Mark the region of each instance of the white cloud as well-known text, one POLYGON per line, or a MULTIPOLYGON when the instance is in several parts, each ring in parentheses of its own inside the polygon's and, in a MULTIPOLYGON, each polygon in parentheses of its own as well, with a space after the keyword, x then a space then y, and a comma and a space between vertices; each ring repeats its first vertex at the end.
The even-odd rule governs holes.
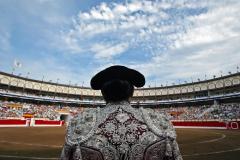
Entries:
POLYGON ((60 49, 62 47, 67 50, 72 52, 73 53, 77 53, 82 52, 83 49, 80 47, 77 41, 78 40, 74 38, 73 35, 75 33, 69 32, 69 34, 61 37, 60 42, 59 41, 55 42, 55 45, 59 45, 58 43, 60 43, 60 49))
POLYGON ((205 14, 202 14, 198 16, 190 17, 189 18, 193 23, 193 24, 186 34, 183 34, 181 38, 176 41, 175 44, 177 48, 185 46, 197 45, 216 42, 231 38, 232 37, 236 37, 240 36, 240 22, 239 20, 240 16, 239 12, 240 2, 235 1, 237 2, 228 4, 219 2, 221 5, 218 4, 217 6, 205 14))
MULTIPOLYGON (((113 45, 128 42, 128 49, 137 48, 141 47, 142 48, 149 51, 167 49, 166 44, 170 43, 177 38, 176 33, 179 32, 183 32, 185 25, 183 17, 186 14, 180 10, 185 7, 182 3, 169 1, 169 2, 138 1, 137 1, 132 1, 127 4, 119 3, 109 3, 111 4, 102 3, 98 6, 93 7, 92 9, 86 12, 80 12, 77 17, 73 19, 73 27, 70 31, 63 34, 64 40, 67 40, 63 46, 71 52, 86 53, 91 46, 85 43, 86 42, 95 45, 112 42, 113 45), (170 8, 175 7, 180 13, 170 13, 173 11, 165 11, 170 8), (80 47, 82 51, 79 50, 80 47)), ((95 57, 101 58, 105 58, 105 56, 99 56, 99 54, 95 52, 95 57)), ((189 8, 193 7, 189 3, 189 8)))
MULTIPOLYGON (((63 31, 58 35, 59 30, 54 30, 51 35, 56 34, 57 36, 51 39, 54 44, 54 49, 63 49, 65 53, 86 54, 92 54, 86 57, 96 66, 96 61, 103 67, 118 63, 132 67, 144 73, 148 79, 157 81, 157 84, 167 82, 175 82, 179 79, 187 79, 199 77, 202 79, 205 74, 211 75, 220 73, 220 69, 224 72, 234 69, 236 65, 239 65, 240 53, 240 45, 238 44, 240 40, 240 16, 239 12, 240 4, 239 0, 224 1, 214 0, 210 1, 206 0, 196 1, 185 0, 175 1, 169 0, 156 2, 154 1, 142 1, 132 0, 128 4, 122 3, 102 3, 85 12, 80 11, 78 15, 74 17, 70 26, 61 28, 63 31), (143 57, 148 54, 144 60, 138 61, 135 58, 143 57), (139 54, 135 56, 129 52, 134 51, 139 54), (124 63, 117 58, 121 57, 122 60, 125 55, 124 63)), ((79 77, 74 73, 70 73, 68 68, 58 68, 54 68, 54 72, 47 71, 52 78, 63 75, 62 79, 84 79, 83 78, 89 79, 89 73, 82 71, 79 77), (66 77, 63 73, 68 73, 66 77)), ((56 15, 47 12, 42 16, 41 20, 50 25, 49 28, 65 22, 67 16, 56 15)), ((0 36, 0 45, 5 44, 6 47, 9 39, 9 35, 0 36)), ((29 6, 34 15, 38 15, 43 6, 37 9, 29 6)), ((39 63, 34 68, 42 73, 46 72, 45 67, 41 68, 39 63)), ((51 1, 41 0, 39 1, 46 5, 51 1)), ((50 69, 53 65, 60 66, 56 62, 51 65, 47 65, 50 69)), ((51 3, 52 7, 56 6, 51 3)))
POLYGON ((120 44, 112 45, 108 44, 102 45, 103 44, 98 44, 92 45, 94 46, 90 49, 94 52, 95 52, 95 57, 98 58, 103 58, 110 59, 114 56, 118 55, 122 53, 128 49, 128 44, 126 43, 122 43, 120 44))
POLYGON ((186 33, 183 32, 165 53, 154 57, 151 61, 143 64, 132 67, 139 68, 149 77, 157 77, 156 80, 161 83, 165 83, 167 81, 177 82, 177 79, 184 79, 189 81, 192 76, 195 80, 199 77, 203 80, 206 73, 210 79, 214 75, 220 76, 220 71, 226 74, 230 71, 236 71, 236 65, 240 66, 240 44, 239 46, 240 38, 240 16, 239 11, 240 5, 240 1, 232 1, 228 3, 224 2, 215 1, 215 3, 210 5, 207 13, 206 13, 191 17, 188 17, 192 24, 192 25, 187 28, 186 33))

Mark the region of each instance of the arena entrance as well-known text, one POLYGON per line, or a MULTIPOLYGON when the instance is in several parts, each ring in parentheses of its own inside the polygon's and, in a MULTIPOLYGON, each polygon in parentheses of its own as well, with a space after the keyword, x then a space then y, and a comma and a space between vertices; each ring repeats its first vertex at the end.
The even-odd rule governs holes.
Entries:
POLYGON ((62 121, 67 122, 69 121, 69 114, 61 114, 60 116, 60 120, 64 120, 62 121))
POLYGON ((62 109, 57 111, 59 115, 58 118, 60 120, 66 122, 64 123, 68 123, 68 122, 70 119, 70 114, 69 110, 66 110, 62 109))

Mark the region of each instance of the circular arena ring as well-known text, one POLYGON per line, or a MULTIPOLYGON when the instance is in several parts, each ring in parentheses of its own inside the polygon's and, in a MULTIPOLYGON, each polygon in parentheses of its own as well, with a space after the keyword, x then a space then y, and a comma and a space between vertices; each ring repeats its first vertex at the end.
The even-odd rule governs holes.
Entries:
POLYGON ((179 146, 184 160, 217 160, 215 159, 222 160, 235 160, 239 158, 240 156, 240 131, 238 130, 222 130, 202 129, 177 129, 179 146))
MULTIPOLYGON (((0 128, 0 159, 9 160, 31 159, 34 160, 52 160, 57 159, 60 155, 62 147, 64 141, 65 127, 42 127, 28 127, 26 128, 0 128)), ((179 147, 183 156, 184 160, 227 160, 237 160, 240 156, 240 130, 221 130, 199 129, 177 129, 179 147)))

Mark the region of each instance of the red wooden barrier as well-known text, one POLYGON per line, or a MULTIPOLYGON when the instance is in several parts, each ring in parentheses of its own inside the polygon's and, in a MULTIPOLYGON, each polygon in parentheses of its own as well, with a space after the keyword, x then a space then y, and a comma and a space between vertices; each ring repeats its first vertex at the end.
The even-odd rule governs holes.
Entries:
POLYGON ((29 122, 28 124, 29 121, 25 120, 13 119, 4 119, 0 120, 0 127, 25 127, 29 126, 29 122))
POLYGON ((62 126, 64 123, 64 121, 49 120, 35 120, 35 122, 33 126, 62 126))
POLYGON ((173 125, 176 126, 184 126, 188 127, 186 126, 202 127, 226 127, 226 123, 225 122, 213 121, 172 121, 173 125))
POLYGON ((5 120, 0 120, 0 125, 25 125, 26 124, 26 120, 22 120, 12 119, 3 119, 5 120))

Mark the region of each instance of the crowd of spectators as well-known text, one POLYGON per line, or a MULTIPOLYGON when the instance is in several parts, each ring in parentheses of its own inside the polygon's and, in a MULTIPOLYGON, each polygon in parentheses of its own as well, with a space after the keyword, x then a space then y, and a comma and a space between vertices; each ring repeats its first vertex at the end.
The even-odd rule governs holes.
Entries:
POLYGON ((48 119, 53 120, 57 119, 59 115, 57 111, 59 108, 59 106, 49 105, 43 105, 29 104, 25 104, 22 110, 23 113, 33 114, 34 116, 34 118, 44 118, 48 119))
MULTIPOLYGON (((162 112, 164 112, 169 114, 170 115, 170 119, 175 120, 191 120, 198 119, 200 118, 200 114, 204 114, 202 113, 204 112, 210 108, 212 106, 205 105, 201 105, 203 106, 193 106, 185 107, 187 106, 181 107, 177 107, 163 108, 159 110, 162 112)), ((204 118, 206 118, 205 116, 204 118)))
POLYGON ((240 119, 240 104, 236 104, 237 103, 233 104, 228 104, 220 105, 220 107, 215 107, 215 108, 209 115, 210 118, 223 119, 240 119), (211 116, 213 117, 210 117, 211 116))
POLYGON ((240 119, 240 103, 229 103, 231 104, 212 105, 191 106, 185 107, 176 107, 164 108, 160 109, 160 112, 164 112, 169 114, 171 120, 223 120, 240 119))
MULTIPOLYGON (((171 120, 215 120, 219 119, 224 120, 236 119, 240 119, 240 103, 228 103, 230 104, 212 105, 190 106, 179 107, 157 108, 156 110, 160 112, 168 113, 171 120)), ((14 118, 22 118, 26 114, 32 114, 34 118, 42 118, 47 119, 54 120, 58 119, 59 120, 61 112, 69 113, 72 117, 80 112, 85 111, 80 107, 74 107, 55 105, 32 104, 28 103, 20 103, 5 101, 6 102, 0 101, 0 119, 9 118, 9 117, 14 118), (14 105, 8 105, 10 104, 16 104, 17 107, 14 107, 14 105)))
POLYGON ((18 110, 14 108, 10 108, 6 107, 3 103, 0 102, 0 119, 5 119, 6 117, 17 118, 21 118, 22 116, 22 111, 20 110, 18 110))
POLYGON ((41 105, 25 103, 20 103, 5 101, 6 102, 0 101, 0 119, 11 118, 23 118, 25 114, 30 115, 32 115, 32 117, 37 118, 43 118, 53 120, 58 118, 59 117, 59 113, 57 111, 59 108, 59 106, 51 105, 41 105))

